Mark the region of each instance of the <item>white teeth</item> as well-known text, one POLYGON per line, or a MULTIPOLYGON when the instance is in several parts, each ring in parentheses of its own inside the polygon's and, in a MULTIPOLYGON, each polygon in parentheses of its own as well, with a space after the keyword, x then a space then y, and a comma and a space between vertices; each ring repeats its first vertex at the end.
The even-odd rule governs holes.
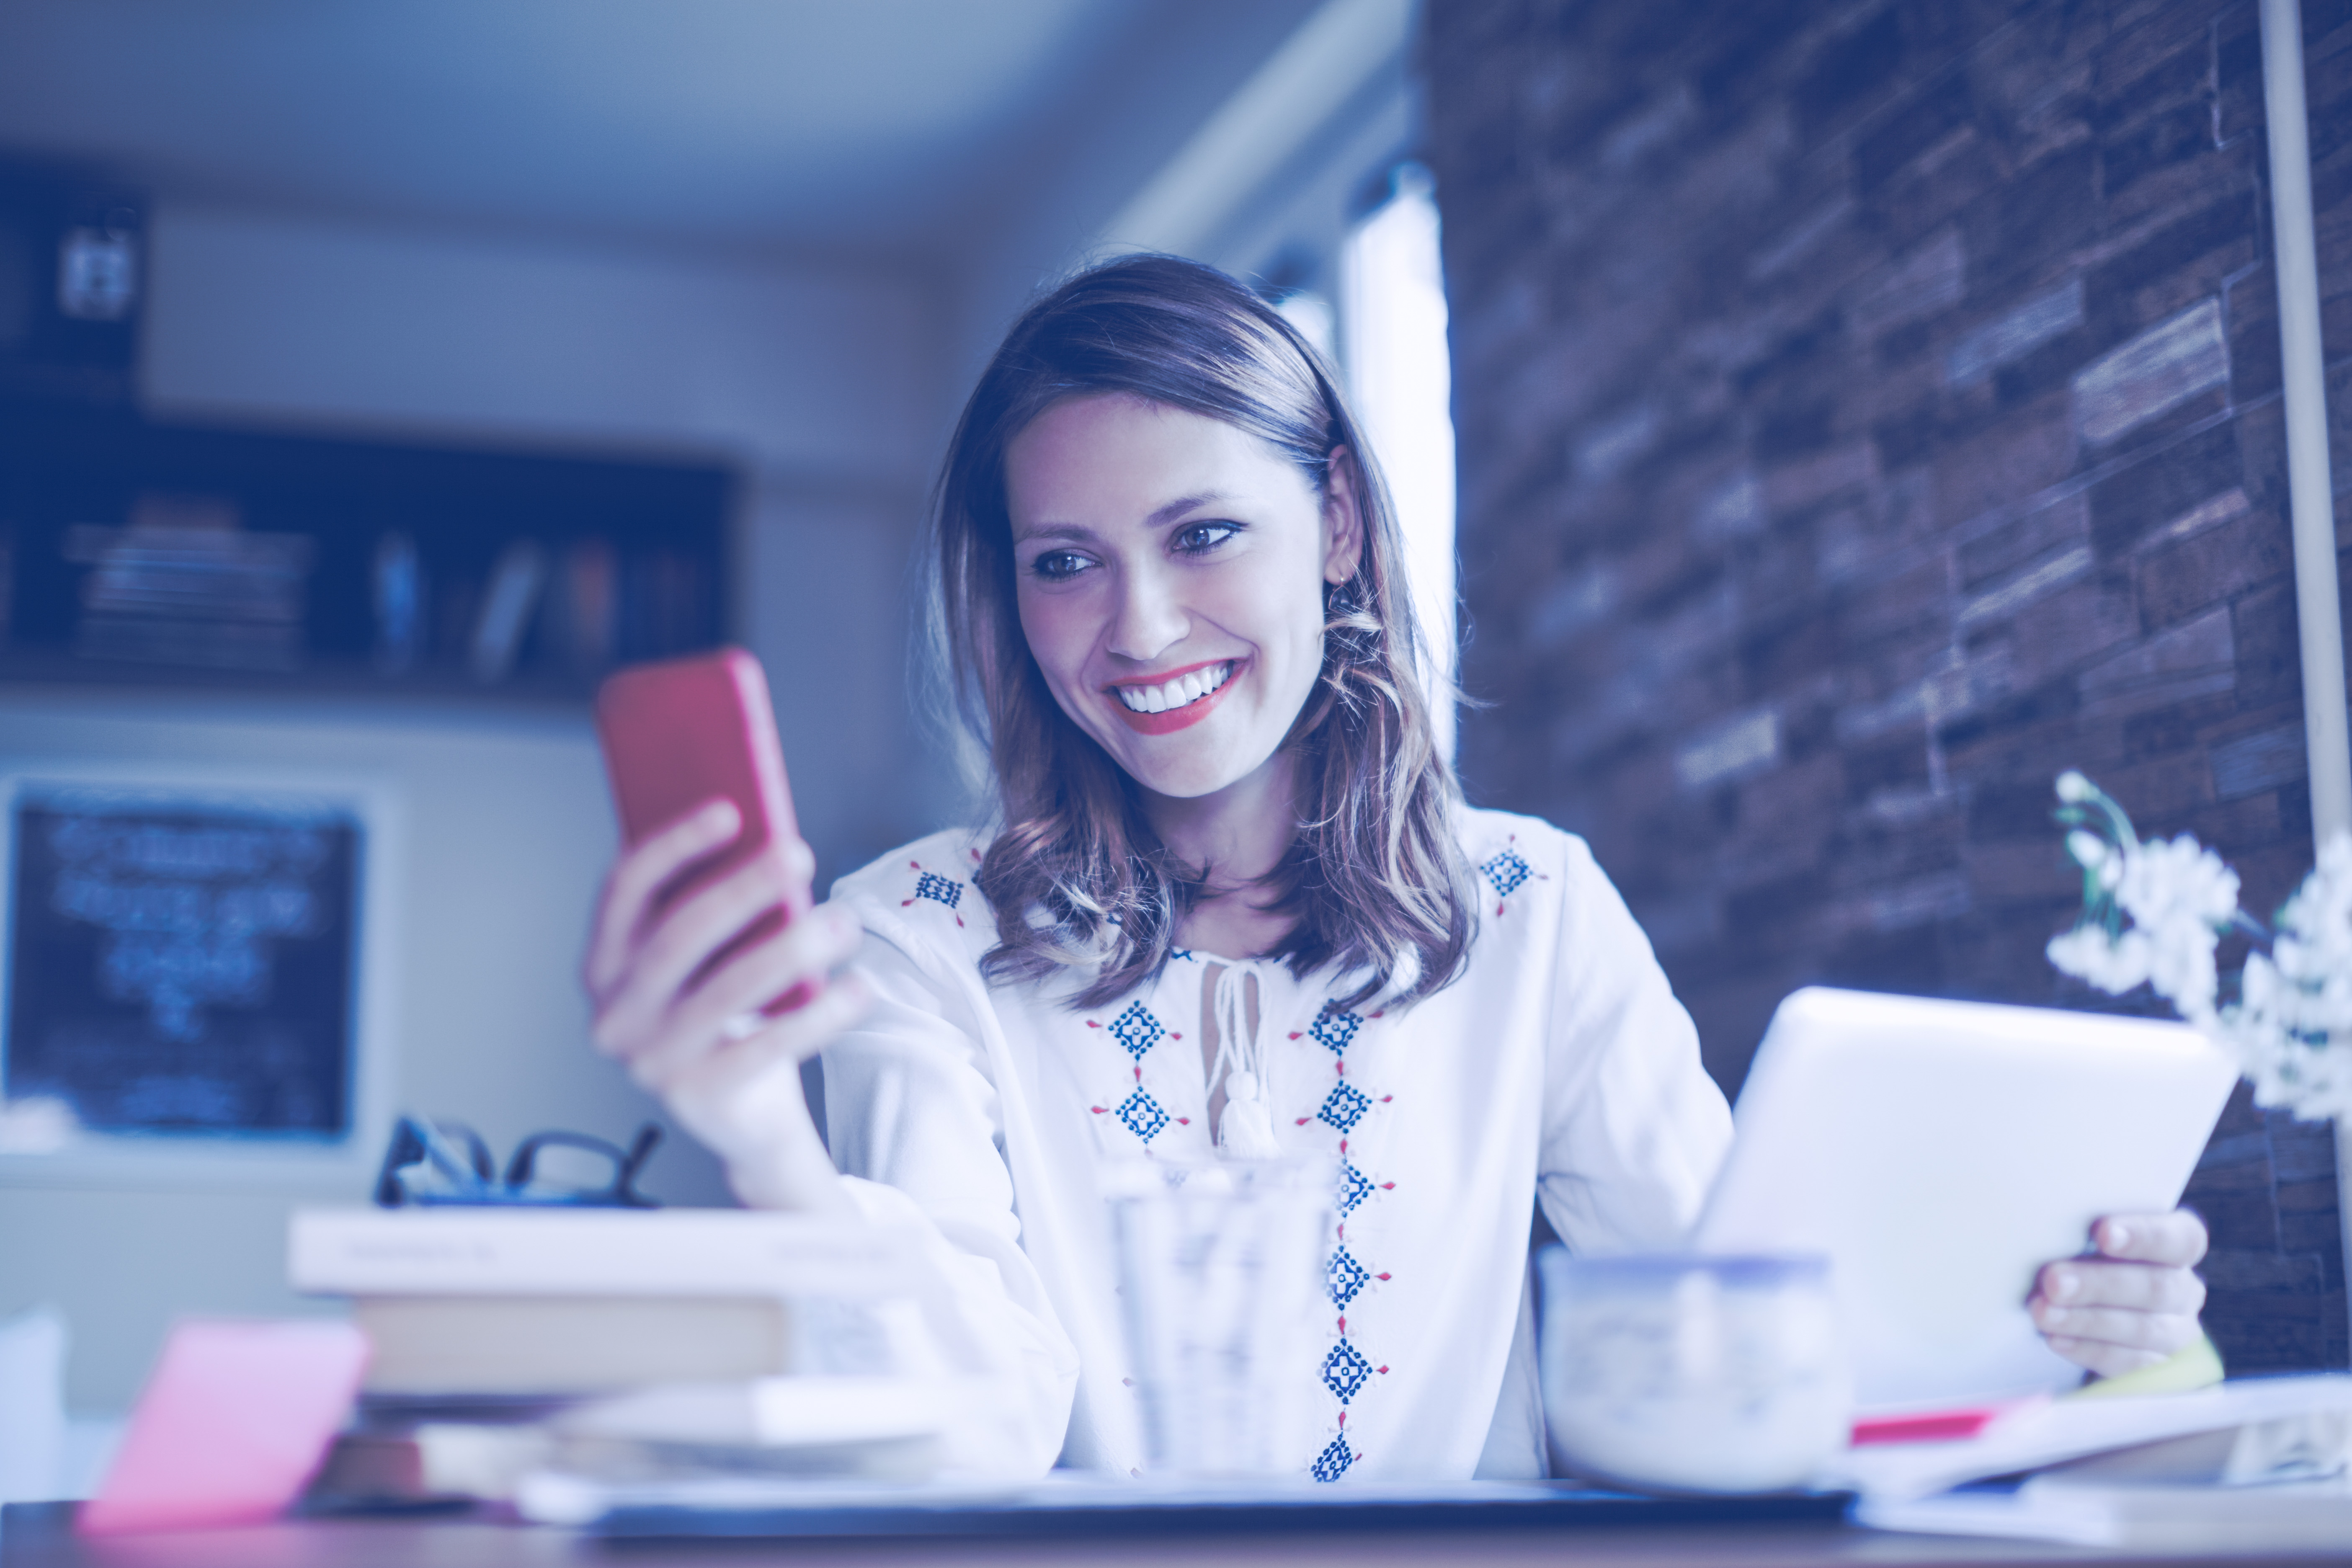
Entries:
POLYGON ((1234 666, 1228 661, 1199 669, 1155 687, 1121 686, 1115 689, 1121 702, 1131 711, 1156 713, 1186 705, 1220 688, 1230 678, 1234 666))

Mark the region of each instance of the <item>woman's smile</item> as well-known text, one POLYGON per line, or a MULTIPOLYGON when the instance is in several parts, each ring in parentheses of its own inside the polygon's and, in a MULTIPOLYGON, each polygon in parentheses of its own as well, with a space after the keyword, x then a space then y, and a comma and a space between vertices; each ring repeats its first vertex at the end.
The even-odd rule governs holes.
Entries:
POLYGON ((1160 676, 1112 683, 1108 691, 1119 706, 1119 717, 1132 731, 1148 735, 1166 734, 1187 728, 1207 717, 1231 686, 1242 662, 1234 658, 1203 662, 1160 676))

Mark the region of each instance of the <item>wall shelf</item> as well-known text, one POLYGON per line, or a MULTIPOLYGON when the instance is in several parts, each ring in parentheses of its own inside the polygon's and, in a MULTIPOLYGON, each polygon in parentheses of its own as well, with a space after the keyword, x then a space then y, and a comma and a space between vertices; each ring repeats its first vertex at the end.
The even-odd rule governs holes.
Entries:
POLYGON ((726 636, 727 529, 737 478, 724 466, 432 447, 163 424, 120 412, 0 404, 0 543, 7 566, 0 630, 0 683, 134 686, 355 697, 388 695, 579 702, 610 665, 709 647, 726 636), (410 636, 400 635, 396 579, 404 555, 420 589, 410 636), (501 577, 506 583, 508 636, 495 635, 501 577))

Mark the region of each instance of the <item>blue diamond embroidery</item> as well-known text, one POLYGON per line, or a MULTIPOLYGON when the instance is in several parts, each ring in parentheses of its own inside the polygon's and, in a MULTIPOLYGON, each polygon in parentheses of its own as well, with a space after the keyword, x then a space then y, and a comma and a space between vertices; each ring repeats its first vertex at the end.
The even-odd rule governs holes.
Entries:
POLYGON ((1528 880, 1532 871, 1527 861, 1516 852, 1506 848, 1478 868, 1496 888, 1499 896, 1507 896, 1528 880))
POLYGON ((1311 1473, 1318 1482, 1337 1482, 1355 1461, 1356 1457, 1349 1449, 1343 1435, 1335 1438, 1322 1452, 1313 1465, 1311 1473))
POLYGON ((960 882, 927 871, 920 874, 915 890, 915 898, 938 901, 953 910, 960 905, 963 885, 960 882))
POLYGON ((1350 1163, 1343 1163, 1339 1178, 1337 1198, 1339 1212, 1343 1217, 1352 1213, 1374 1189, 1367 1177, 1350 1163))
POLYGON ((1372 1104, 1370 1099, 1344 1081, 1336 1084, 1317 1113, 1318 1119, 1343 1133, 1349 1132, 1372 1104))
POLYGON ((1308 1034, 1336 1054, 1343 1053, 1362 1023, 1360 1016, 1339 1008, 1335 1004, 1328 1003, 1309 1027, 1308 1034))
POLYGON ((1139 1088, 1118 1107, 1117 1114, 1120 1121, 1147 1143, 1169 1124, 1168 1115, 1146 1091, 1139 1088))
POLYGON ((1154 1016, 1139 1002, 1131 1004, 1113 1020, 1108 1029, 1133 1058, 1139 1059, 1163 1037, 1164 1030, 1154 1016))
POLYGON ((1327 1289, 1334 1303, 1343 1308, 1354 1300, 1369 1281, 1370 1274, 1343 1246, 1335 1250, 1327 1266, 1327 1289))
POLYGON ((1321 1376, 1326 1384, 1343 1404, 1349 1402, 1371 1373, 1370 1363, 1343 1338, 1335 1344, 1323 1363, 1321 1376))

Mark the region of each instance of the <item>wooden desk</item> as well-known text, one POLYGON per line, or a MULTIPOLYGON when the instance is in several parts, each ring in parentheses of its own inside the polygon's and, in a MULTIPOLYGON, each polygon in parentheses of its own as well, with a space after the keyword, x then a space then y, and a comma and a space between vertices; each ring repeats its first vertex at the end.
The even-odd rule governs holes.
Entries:
POLYGON ((2352 1541, 2339 1552, 2292 1554, 2109 1552, 2029 1543, 1890 1534, 1815 1524, 1566 1531, 1195 1537, 1183 1540, 997 1541, 922 1540, 606 1545, 569 1532, 467 1520, 297 1521, 250 1529, 83 1540, 70 1533, 68 1512, 60 1505, 12 1506, 0 1527, 0 1568, 562 1568, 593 1563, 604 1568, 726 1568, 772 1563, 800 1568, 887 1568, 961 1564, 1061 1568, 1100 1563, 1133 1568, 1402 1568, 1467 1563, 1509 1568, 1569 1563, 1598 1568, 1787 1568, 1813 1564, 1932 1565, 1936 1568, 2030 1568, 2042 1564, 2160 1565, 2352 1563, 2352 1541))

